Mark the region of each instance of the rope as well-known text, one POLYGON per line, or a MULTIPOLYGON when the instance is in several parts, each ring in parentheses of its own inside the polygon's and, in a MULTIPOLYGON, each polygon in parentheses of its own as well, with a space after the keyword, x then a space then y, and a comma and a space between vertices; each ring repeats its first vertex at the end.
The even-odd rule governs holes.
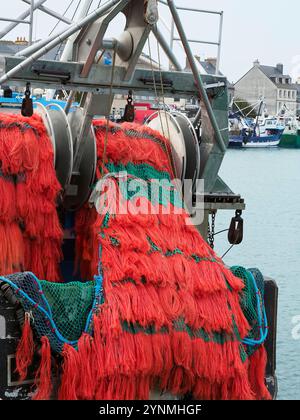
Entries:
MULTIPOLYGON (((67 7, 62 15, 63 18, 69 10, 73 4, 75 0, 71 0, 71 1, 68 7, 67 7)), ((50 36, 54 31, 57 27, 61 21, 61 18, 58 19, 58 20, 51 31, 50 32, 48 36, 50 36)), ((80 2, 80 0, 79 1, 77 7, 73 16, 72 19, 73 20, 76 13, 78 9, 80 2)))
POLYGON ((251 271, 247 270, 247 273, 251 279, 252 280, 256 295, 257 309, 258 322, 258 326, 260 331, 260 339, 256 340, 247 338, 245 338, 242 343, 252 347, 262 345, 265 341, 267 339, 268 333, 268 324, 266 312, 264 302, 261 293, 258 288, 256 281, 251 271))
POLYGON ((111 76, 110 88, 109 99, 109 108, 107 112, 106 119, 106 129, 104 142, 103 155, 101 171, 102 177, 104 174, 104 169, 106 157, 108 139, 109 125, 110 120, 109 117, 111 106, 113 99, 113 90, 114 74, 116 59, 116 50, 114 50, 112 67, 111 76))
MULTIPOLYGON (((161 64, 159 46, 158 42, 157 41, 158 51, 158 59, 160 78, 161 90, 164 110, 168 133, 168 137, 168 138, 170 142, 170 130, 168 121, 167 117, 165 100, 164 93, 163 82, 161 68, 161 64)), ((158 93, 154 70, 152 58, 150 40, 148 36, 148 46, 149 54, 151 69, 156 100, 159 105, 161 102, 158 93)), ((178 179, 178 176, 172 153, 170 155, 168 148, 167 148, 166 152, 168 157, 169 163, 174 172, 176 178, 178 179)), ((167 137, 165 134, 164 127, 160 110, 159 109, 158 114, 158 115, 160 119, 160 123, 162 128, 162 133, 164 137, 167 137)))
MULTIPOLYGON (((55 323, 49 303, 46 298, 40 283, 36 276, 32 273, 25 273, 31 276, 37 286, 39 290, 40 295, 46 307, 46 309, 36 302, 26 293, 22 290, 15 284, 11 281, 5 277, 0 277, 0 281, 4 282, 14 289, 17 295, 19 295, 26 301, 35 309, 40 311, 43 315, 49 322, 52 328, 52 331, 61 342, 72 346, 76 346, 79 340, 73 341, 67 340, 60 332, 55 323)), ((101 275, 97 275, 99 276, 95 276, 95 296, 92 308, 88 315, 84 331, 86 334, 89 330, 93 314, 97 307, 97 303, 99 299, 99 295, 102 291, 102 287, 103 279, 101 275)))
MULTIPOLYGON (((158 40, 156 40, 157 44, 157 48, 158 58, 159 68, 160 80, 162 96, 163 106, 167 127, 168 133, 168 137, 171 147, 172 147, 171 139, 169 122, 167 116, 166 106, 165 99, 165 95, 163 83, 162 68, 161 64, 160 47, 158 40)), ((177 180, 181 180, 181 178, 179 178, 177 170, 172 152, 172 150, 170 154, 168 149, 167 147, 167 153, 170 164, 173 169, 175 176, 177 180)), ((184 201, 183 190, 183 188, 177 188, 179 193, 180 193, 182 201, 184 201)))
MULTIPOLYGON (((74 20, 74 18, 78 10, 81 0, 79 0, 79 1, 76 7, 71 19, 74 20)), ((64 42, 63 40, 60 44, 56 54, 56 56, 55 58, 56 60, 61 50, 62 46, 64 42)), ((52 34, 61 21, 61 18, 56 24, 50 33, 49 36, 52 34)), ((64 16, 68 11, 72 4, 73 4, 74 0, 72 0, 68 7, 65 11, 63 15, 64 16)))
MULTIPOLYGON (((165 116, 167 115, 166 112, 166 106, 164 92, 163 80, 162 76, 161 65, 160 50, 160 46, 157 39, 157 50, 159 67, 160 81, 162 97, 162 99, 164 107, 165 116)), ((166 118, 168 134, 168 138, 170 141, 170 131, 169 124, 167 118, 166 118)))
MULTIPOLYGON (((158 94, 156 82, 154 71, 153 63, 152 58, 151 48, 150 41, 150 37, 148 37, 148 46, 150 62, 151 70, 153 81, 155 96, 156 101, 159 105, 160 101, 158 94)), ((162 120, 160 112, 158 112, 159 117, 163 132, 164 137, 165 137, 164 132, 164 127, 162 123, 162 120)))

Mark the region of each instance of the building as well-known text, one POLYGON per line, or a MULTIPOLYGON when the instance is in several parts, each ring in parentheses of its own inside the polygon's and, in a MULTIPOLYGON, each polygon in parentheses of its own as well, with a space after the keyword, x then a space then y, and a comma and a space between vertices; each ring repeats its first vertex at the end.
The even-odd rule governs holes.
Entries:
MULTIPOLYGON (((0 40, 0 56, 12 56, 26 48, 29 44, 27 40, 23 37, 18 37, 15 41, 7 40, 0 40)), ((62 44, 46 53, 42 58, 43 59, 52 60, 56 60, 60 58, 60 55, 63 48, 63 42, 62 44)))
POLYGON ((289 113, 296 115, 298 105, 297 104, 298 92, 297 85, 293 84, 291 76, 284 73, 284 68, 282 64, 277 64, 276 67, 261 65, 258 60, 254 62, 253 67, 240 79, 234 84, 235 93, 235 97, 246 101, 250 103, 255 103, 261 98, 263 98, 266 104, 266 111, 271 115, 276 115, 286 108, 291 112, 289 113))
MULTIPOLYGON (((16 41, 6 40, 0 40, 0 56, 13 56, 29 46, 29 44, 25 37, 17 37, 16 41)), ((61 43, 61 44, 48 52, 40 59, 55 60, 59 60, 62 51, 65 43, 61 43)), ((14 91, 23 92, 23 88, 10 85, 10 88, 14 91)), ((4 88, 8 85, 4 85, 0 87, 0 88, 4 88)))
MULTIPOLYGON (((217 71, 217 58, 213 57, 209 57, 203 60, 201 60, 199 56, 195 56, 199 66, 200 73, 203 74, 216 75, 223 76, 222 72, 221 71, 217 71)), ((230 105, 232 101, 234 96, 234 85, 228 81, 227 80, 228 98, 228 102, 230 105)), ((189 65, 187 61, 185 71, 191 71, 191 70, 189 65)))
POLYGON ((297 90, 297 111, 296 113, 298 118, 300 115, 300 80, 297 80, 297 84, 296 82, 295 87, 297 90))

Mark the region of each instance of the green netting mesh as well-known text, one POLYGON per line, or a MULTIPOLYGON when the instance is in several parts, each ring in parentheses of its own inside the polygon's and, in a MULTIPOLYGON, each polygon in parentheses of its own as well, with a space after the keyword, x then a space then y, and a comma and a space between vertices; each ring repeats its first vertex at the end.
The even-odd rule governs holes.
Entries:
POLYGON ((128 163, 127 165, 108 163, 106 166, 109 171, 113 173, 116 172, 125 172, 143 180, 149 180, 153 179, 158 180, 166 179, 170 181, 170 176, 168 172, 161 172, 156 170, 153 166, 146 164, 138 164, 128 163))
POLYGON ((94 301, 95 295, 95 282, 91 282, 85 283, 75 282, 63 284, 52 283, 41 280, 40 284, 51 309, 53 319, 58 329, 67 340, 71 341, 75 341, 80 337, 86 326, 86 323, 94 301))
POLYGON ((95 276, 95 281, 84 283, 79 282, 67 283, 52 283, 44 281, 40 281, 31 273, 20 273, 4 277, 0 277, 0 281, 7 283, 11 286, 22 305, 25 311, 31 314, 36 332, 39 337, 47 336, 51 344, 51 348, 60 354, 65 342, 77 348, 77 343, 83 332, 92 333, 92 320, 93 314, 102 302, 102 276, 95 276))
POLYGON ((184 202, 182 197, 172 182, 168 173, 158 171, 150 165, 144 164, 136 164, 128 163, 126 166, 121 164, 116 165, 112 163, 108 163, 106 166, 111 175, 114 174, 126 173, 127 179, 118 178, 118 182, 120 190, 124 199, 129 200, 133 198, 142 197, 146 198, 154 205, 160 204, 167 207, 171 204, 178 208, 184 208, 184 202))
POLYGON ((251 328, 248 336, 244 341, 247 354, 250 355, 256 350, 257 346, 263 343, 267 336, 268 329, 266 315, 264 305, 264 280, 261 272, 257 269, 251 269, 247 270, 242 267, 238 266, 236 267, 232 267, 231 270, 235 276, 240 278, 243 282, 245 286, 240 298, 241 306, 244 314, 251 328))
MULTIPOLYGON (((0 277, 0 281, 6 282, 12 287, 23 306, 25 311, 30 312, 34 320, 34 326, 39 337, 48 336, 53 350, 60 353, 65 342, 76 348, 78 340, 84 331, 92 334, 92 316, 99 305, 103 303, 102 282, 102 276, 96 276, 95 281, 86 283, 76 282, 63 284, 40 281, 31 273, 21 273, 4 277, 0 277)), ((243 342, 246 346, 241 348, 241 355, 243 359, 251 355, 266 337, 264 331, 267 327, 263 309, 264 287, 263 278, 260 272, 256 269, 247 270, 242 267, 232 267, 232 272, 244 282, 245 287, 240 297, 241 307, 251 327, 249 335, 243 342)), ((221 344, 233 339, 232 335, 214 333, 209 335, 204 329, 192 330, 182 318, 174 321, 173 326, 176 331, 186 332, 193 338, 201 337, 205 341, 210 341, 221 344)), ((144 332, 148 334, 157 334, 153 326, 145 328, 137 324, 128 324, 125 320, 122 324, 123 330, 133 333, 144 332)), ((169 332, 161 330, 161 334, 169 332)), ((238 330, 236 336, 239 337, 238 330)))

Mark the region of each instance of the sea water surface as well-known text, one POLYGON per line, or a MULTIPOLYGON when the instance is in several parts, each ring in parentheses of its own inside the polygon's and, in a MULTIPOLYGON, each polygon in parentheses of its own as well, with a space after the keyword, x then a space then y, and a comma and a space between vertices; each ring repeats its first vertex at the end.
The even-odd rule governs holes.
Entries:
MULTIPOLYGON (((278 399, 300 399, 300 335, 295 323, 298 316, 298 327, 300 323, 300 150, 274 149, 248 150, 229 150, 225 156, 220 175, 236 193, 240 193, 245 199, 247 208, 243 214, 244 222, 244 240, 242 244, 235 247, 225 258, 225 262, 229 265, 241 265, 248 268, 253 267, 259 268, 263 274, 276 280, 279 288, 278 330, 277 345, 277 373, 279 385, 278 399)), ((227 211, 218 212, 216 223, 216 232, 228 227, 233 213, 227 211)), ((216 251, 221 255, 228 249, 227 233, 216 236, 216 251)))

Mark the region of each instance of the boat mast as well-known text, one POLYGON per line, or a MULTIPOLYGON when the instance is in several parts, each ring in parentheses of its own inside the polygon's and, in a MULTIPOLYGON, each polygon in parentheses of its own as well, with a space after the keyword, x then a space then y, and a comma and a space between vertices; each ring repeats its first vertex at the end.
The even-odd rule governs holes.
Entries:
POLYGON ((255 136, 256 130, 259 124, 259 116, 260 116, 262 112, 262 108, 264 104, 264 101, 262 100, 261 99, 260 103, 257 116, 256 119, 255 125, 254 127, 253 136, 255 136))

